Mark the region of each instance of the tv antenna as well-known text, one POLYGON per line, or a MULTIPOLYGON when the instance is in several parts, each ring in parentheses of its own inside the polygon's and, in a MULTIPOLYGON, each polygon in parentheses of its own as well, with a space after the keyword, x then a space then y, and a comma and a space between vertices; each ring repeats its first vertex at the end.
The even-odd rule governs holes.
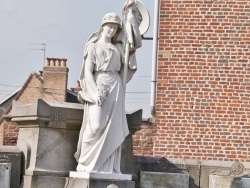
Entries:
POLYGON ((33 45, 39 45, 44 47, 39 49, 40 48, 32 48, 29 50, 42 50, 43 52, 44 57, 43 61, 45 64, 45 58, 46 44, 44 43, 29 43, 33 45))

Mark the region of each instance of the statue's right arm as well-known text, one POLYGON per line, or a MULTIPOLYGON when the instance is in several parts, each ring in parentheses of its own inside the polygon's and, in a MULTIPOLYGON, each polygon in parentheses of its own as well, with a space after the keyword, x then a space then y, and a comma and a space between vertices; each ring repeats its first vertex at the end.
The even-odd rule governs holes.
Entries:
POLYGON ((93 73, 94 67, 95 66, 94 62, 90 61, 90 60, 88 57, 85 62, 86 63, 85 66, 85 78, 87 81, 87 82, 92 89, 93 89, 95 93, 93 93, 94 98, 97 105, 101 105, 101 100, 99 96, 98 95, 98 90, 97 85, 95 81, 93 73))

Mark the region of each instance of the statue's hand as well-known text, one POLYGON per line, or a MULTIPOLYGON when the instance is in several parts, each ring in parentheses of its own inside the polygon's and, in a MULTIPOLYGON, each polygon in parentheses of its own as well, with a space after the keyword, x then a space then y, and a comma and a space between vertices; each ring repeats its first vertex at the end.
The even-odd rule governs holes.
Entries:
POLYGON ((97 96, 95 101, 96 105, 101 106, 103 101, 102 97, 101 96, 97 96))
POLYGON ((133 49, 134 49, 134 43, 130 43, 130 48, 133 49))

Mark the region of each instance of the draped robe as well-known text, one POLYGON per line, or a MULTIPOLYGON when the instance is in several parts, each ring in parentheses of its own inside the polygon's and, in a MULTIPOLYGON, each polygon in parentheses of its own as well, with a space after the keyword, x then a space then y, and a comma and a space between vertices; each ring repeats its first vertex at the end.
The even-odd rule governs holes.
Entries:
MULTIPOLYGON (((126 137, 129 133, 126 117, 124 91, 121 77, 124 58, 124 53, 119 43, 110 47, 97 43, 92 43, 86 48, 85 63, 90 60, 90 63, 94 63, 93 75, 98 89, 98 92, 104 100, 101 106, 96 105, 93 97, 95 92, 88 83, 88 79, 84 77, 84 70, 85 66, 83 63, 82 72, 82 78, 80 81, 82 89, 79 93, 79 101, 84 104, 84 113, 82 127, 80 132, 77 150, 75 156, 78 162, 77 171, 96 172, 121 173, 120 170, 121 146, 126 137)), ((130 75, 134 73, 136 69, 136 65, 134 60, 132 60, 129 65, 130 75)), ((129 80, 132 76, 128 76, 129 80)))

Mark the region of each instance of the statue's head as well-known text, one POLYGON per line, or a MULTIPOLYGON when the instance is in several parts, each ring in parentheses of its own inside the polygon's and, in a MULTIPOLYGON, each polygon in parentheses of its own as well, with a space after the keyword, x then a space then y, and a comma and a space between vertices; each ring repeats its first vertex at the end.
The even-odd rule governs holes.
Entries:
POLYGON ((121 23, 120 25, 121 20, 119 16, 116 13, 112 12, 111 13, 107 13, 106 16, 105 14, 102 20, 101 26, 98 31, 97 31, 91 35, 87 42, 86 47, 85 45, 85 49, 87 49, 87 47, 89 44, 97 42, 100 38, 103 30, 103 26, 108 23, 111 23, 116 24, 120 27, 117 30, 116 34, 112 37, 112 41, 114 44, 118 42, 117 40, 117 36, 118 36, 121 29, 121 23))
POLYGON ((121 25, 120 24, 120 20, 121 22, 120 18, 116 13, 112 12, 110 13, 108 13, 103 17, 102 22, 102 26, 107 23, 111 23, 118 24, 120 28, 121 25))

